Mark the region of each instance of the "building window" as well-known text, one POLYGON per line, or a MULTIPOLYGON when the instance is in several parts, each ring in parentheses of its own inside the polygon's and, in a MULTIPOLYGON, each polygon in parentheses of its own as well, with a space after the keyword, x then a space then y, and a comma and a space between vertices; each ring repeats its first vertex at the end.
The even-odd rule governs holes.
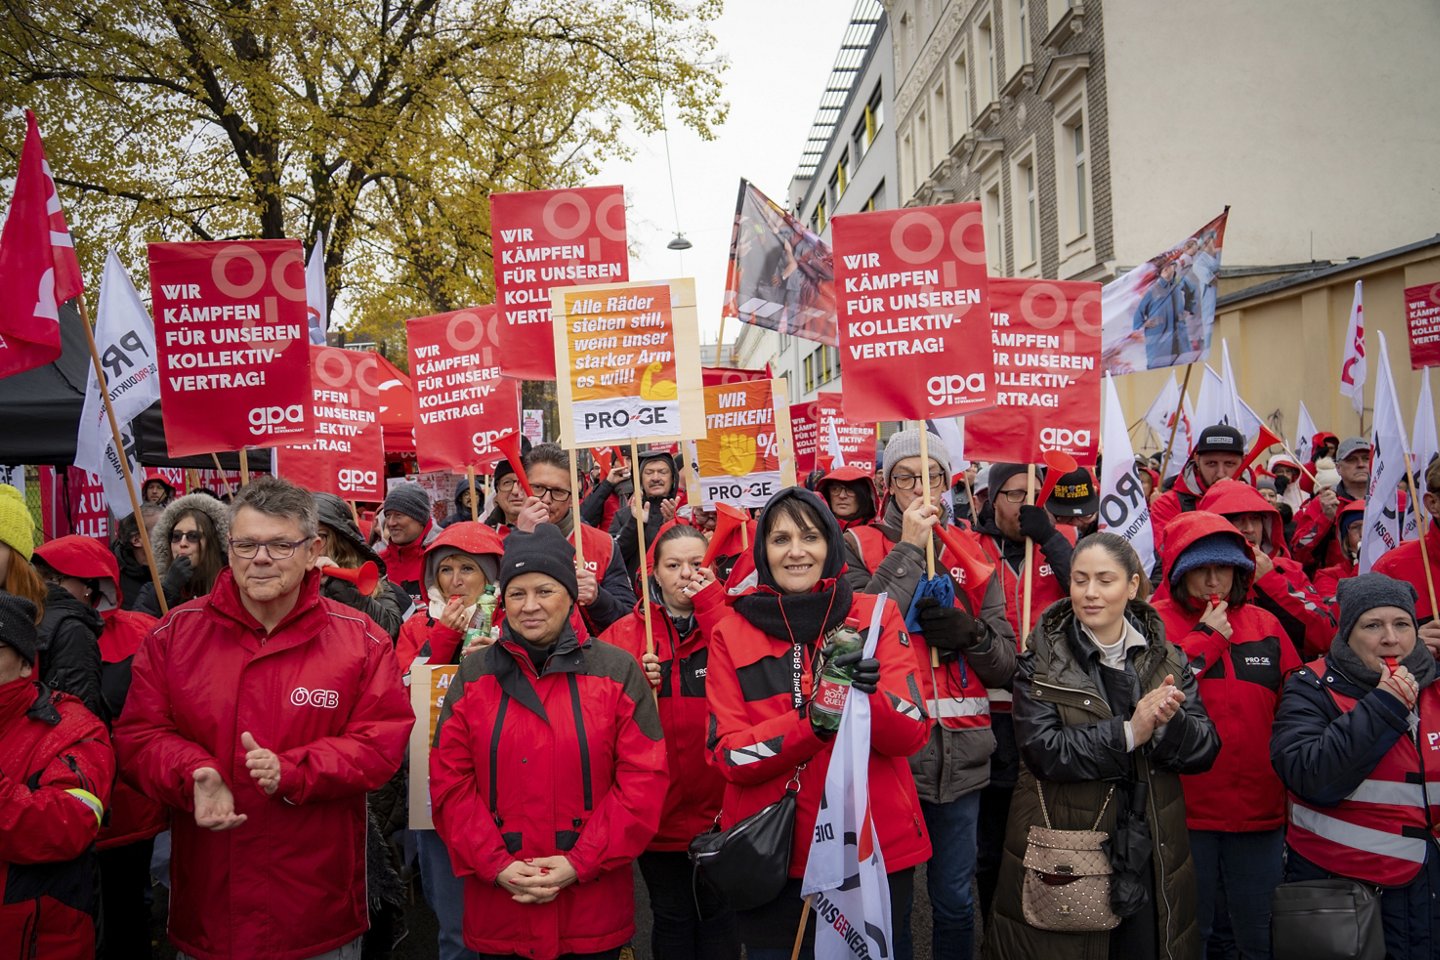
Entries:
POLYGON ((812 219, 812 227, 817 234, 823 233, 827 225, 826 200, 822 197, 817 203, 812 219))
POLYGON ((977 69, 977 102, 982 105, 987 105, 995 100, 998 87, 995 41, 992 14, 988 12, 977 23, 976 31, 977 69))
POLYGON ((946 130, 949 113, 946 104, 946 88, 945 83, 942 79, 933 91, 931 116, 933 124, 931 163, 932 169, 948 152, 953 140, 958 139, 958 134, 946 130))
POLYGON ((1072 143, 1071 148, 1071 165, 1074 179, 1075 199, 1075 223, 1078 234, 1088 232, 1088 175, 1085 134, 1085 127, 1083 119, 1078 119, 1069 129, 1072 143))
POLYGON ((812 353, 804 357, 802 362, 805 387, 806 393, 816 390, 814 354, 812 353))
POLYGON ((922 109, 916 116, 915 129, 916 179, 917 183, 928 178, 930 172, 933 168, 930 130, 927 113, 922 109))
POLYGON ((907 196, 913 195, 916 187, 914 147, 912 134, 908 130, 901 136, 900 147, 900 155, 898 159, 902 186, 902 195, 907 196))
POLYGON ((1039 251, 1038 186, 1033 141, 1025 149, 1025 153, 1013 161, 1011 186, 1012 204, 1012 247, 1017 273, 1024 274, 1038 267, 1039 251))
POLYGON ((971 111, 969 99, 970 89, 966 57, 962 52, 951 63, 951 94, 950 101, 952 140, 959 141, 969 130, 971 123, 971 111))
POLYGON ((1061 267, 1071 255, 1091 247, 1088 238, 1093 221, 1091 171, 1087 114, 1086 87, 1083 81, 1073 85, 1064 98, 1057 101, 1054 122, 1056 198, 1061 267))
POLYGON ((884 181, 882 180, 867 200, 863 209, 866 213, 885 208, 884 193, 884 181))
POLYGON ((881 84, 877 83, 867 104, 866 111, 867 146, 873 142, 879 130, 883 127, 885 115, 881 84))
POLYGON ((982 214, 986 246, 987 272, 992 276, 1005 276, 1002 226, 1003 214, 1001 181, 998 172, 992 178, 983 184, 981 196, 982 214))
POLYGON ((1014 0, 1016 35, 1016 41, 1014 48, 1018 54, 1018 58, 1010 69, 1011 74, 1022 65, 1031 61, 1029 0, 1014 0))

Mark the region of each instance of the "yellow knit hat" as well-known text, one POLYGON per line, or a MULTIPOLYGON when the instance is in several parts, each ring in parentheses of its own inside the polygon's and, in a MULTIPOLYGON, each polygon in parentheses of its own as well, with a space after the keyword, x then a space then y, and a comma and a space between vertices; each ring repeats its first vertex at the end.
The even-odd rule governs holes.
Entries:
POLYGON ((34 547, 34 527, 31 515, 21 492, 13 486, 0 484, 0 541, 8 545, 22 555, 27 561, 31 560, 34 547))

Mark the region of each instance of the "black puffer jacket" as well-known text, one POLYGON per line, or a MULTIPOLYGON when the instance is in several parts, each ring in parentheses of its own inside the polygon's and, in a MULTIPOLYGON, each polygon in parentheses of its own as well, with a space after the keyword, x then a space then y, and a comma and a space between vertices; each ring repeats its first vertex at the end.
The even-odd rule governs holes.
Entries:
POLYGON ((48 584, 44 613, 38 628, 39 680, 48 687, 78 697, 90 711, 107 723, 113 720, 102 693, 99 638, 105 626, 100 614, 58 585, 48 584))
MULTIPOLYGON (((1187 699, 1180 712, 1146 744, 1127 752, 1124 723, 1131 712, 1112 709, 1096 647, 1080 629, 1068 599, 1052 603, 1031 635, 1014 682, 1013 725, 1024 763, 1013 795, 992 919, 987 937, 986 956, 1003 960, 1040 957, 1103 959, 1110 955, 1112 933, 1050 933, 1025 923, 1022 905, 1023 860, 1030 826, 1046 824, 1036 784, 1041 781, 1052 827, 1062 830, 1090 829, 1103 810, 1098 829, 1113 835, 1124 797, 1140 793, 1150 840, 1153 881, 1148 909, 1153 912, 1156 939, 1129 952, 1136 956, 1158 956, 1171 960, 1200 960, 1200 939, 1195 907, 1196 885, 1179 774, 1204 772, 1212 765, 1221 745, 1181 649, 1164 639, 1163 624, 1154 609, 1142 601, 1132 601, 1126 616, 1147 641, 1146 647, 1131 650, 1125 666, 1133 685, 1128 698, 1134 702, 1172 675, 1187 699)), ((1123 943, 1136 915, 1113 932, 1123 943)))
POLYGON ((384 579, 385 565, 363 537, 346 503, 339 497, 326 493, 315 493, 314 498, 317 508, 319 522, 347 542, 364 562, 374 562, 380 570, 382 578, 379 589, 369 596, 362 595, 356 586, 342 579, 327 577, 322 580, 322 595, 367 615, 395 641, 410 605, 409 595, 384 579))

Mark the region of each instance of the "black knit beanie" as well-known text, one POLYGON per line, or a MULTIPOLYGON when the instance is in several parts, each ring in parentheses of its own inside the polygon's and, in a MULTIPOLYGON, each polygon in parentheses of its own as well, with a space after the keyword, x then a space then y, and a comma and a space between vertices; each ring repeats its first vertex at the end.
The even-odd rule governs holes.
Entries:
POLYGON ((498 579, 499 591, 503 594, 510 580, 522 574, 536 572, 546 574, 560 583, 567 590, 572 600, 578 599, 578 584, 574 563, 574 548, 555 525, 543 522, 531 533, 513 530, 506 539, 504 553, 501 559, 498 579))
POLYGON ((38 634, 35 622, 36 608, 30 600, 0 590, 0 642, 13 648, 22 659, 33 666, 38 652, 38 634))

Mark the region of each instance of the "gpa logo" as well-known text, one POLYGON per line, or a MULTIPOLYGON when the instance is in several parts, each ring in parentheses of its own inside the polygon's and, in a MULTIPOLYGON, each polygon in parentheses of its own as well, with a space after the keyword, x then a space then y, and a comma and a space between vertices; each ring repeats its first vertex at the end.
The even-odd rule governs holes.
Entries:
POLYGON ((984 394, 986 390, 985 376, 981 373, 974 373, 967 375, 954 374, 932 376, 925 382, 929 402, 933 404, 950 404, 966 402, 984 394))
POLYGON ((378 472, 373 470, 364 470, 348 468, 338 471, 338 486, 343 491, 367 491, 378 487, 378 472))
POLYGON ((298 427, 303 424, 304 416, 302 406, 297 404, 284 407, 278 406, 257 407, 249 410, 247 416, 251 434, 259 437, 286 432, 288 427, 298 427))
POLYGON ((1089 429, 1073 430, 1067 428, 1053 427, 1043 427, 1040 433, 1040 445, 1042 450, 1088 448, 1092 442, 1092 433, 1089 429))
POLYGON ((340 697, 336 690, 312 689, 297 686, 290 694, 290 702, 296 706, 309 706, 327 709, 333 709, 338 707, 340 697))
POLYGON ((491 449, 495 440, 512 431, 504 430, 485 430, 475 432, 471 438, 471 444, 474 452, 479 453, 491 449))

